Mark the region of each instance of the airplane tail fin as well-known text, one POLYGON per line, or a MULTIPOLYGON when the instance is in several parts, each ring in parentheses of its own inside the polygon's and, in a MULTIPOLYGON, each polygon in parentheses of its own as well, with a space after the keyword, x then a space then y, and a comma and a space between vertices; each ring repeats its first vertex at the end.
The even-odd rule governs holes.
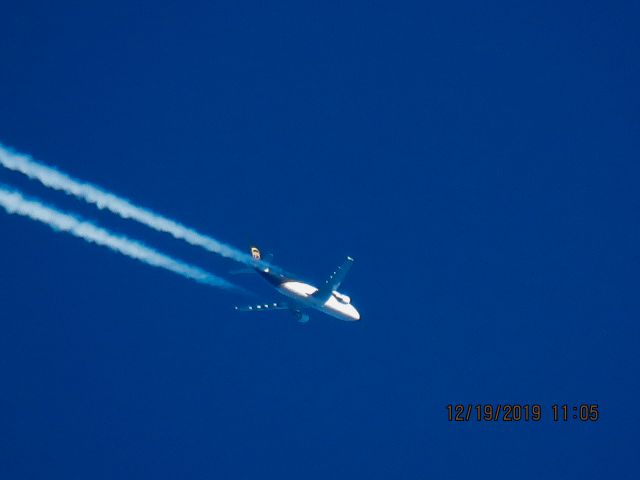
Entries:
POLYGON ((230 270, 230 274, 234 275, 251 273, 255 273, 258 267, 260 262, 270 263, 273 257, 273 254, 268 254, 263 257, 258 247, 252 245, 250 248, 251 255, 255 263, 253 267, 244 267, 236 269, 230 270))
POLYGON ((269 253, 263 256, 261 252, 258 247, 254 246, 251 246, 250 251, 251 249, 251 254, 254 260, 264 262, 268 264, 272 262, 273 258, 273 254, 269 253))

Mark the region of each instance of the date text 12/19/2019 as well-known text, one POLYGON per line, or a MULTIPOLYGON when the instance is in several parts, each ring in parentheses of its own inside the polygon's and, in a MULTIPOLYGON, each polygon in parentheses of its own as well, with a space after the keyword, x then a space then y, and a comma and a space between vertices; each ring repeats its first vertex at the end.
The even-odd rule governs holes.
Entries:
POLYGON ((483 422, 538 422, 548 417, 555 422, 596 422, 600 418, 599 405, 586 403, 576 404, 554 404, 548 409, 538 404, 473 404, 446 404, 447 420, 453 422, 468 422, 472 421, 483 422))

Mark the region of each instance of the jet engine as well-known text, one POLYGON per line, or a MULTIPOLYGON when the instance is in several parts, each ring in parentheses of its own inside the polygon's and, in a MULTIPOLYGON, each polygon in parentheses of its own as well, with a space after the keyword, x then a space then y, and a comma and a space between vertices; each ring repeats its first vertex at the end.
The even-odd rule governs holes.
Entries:
POLYGON ((309 319, 309 315, 300 311, 301 310, 294 310, 293 313, 297 321, 301 323, 307 323, 309 319))

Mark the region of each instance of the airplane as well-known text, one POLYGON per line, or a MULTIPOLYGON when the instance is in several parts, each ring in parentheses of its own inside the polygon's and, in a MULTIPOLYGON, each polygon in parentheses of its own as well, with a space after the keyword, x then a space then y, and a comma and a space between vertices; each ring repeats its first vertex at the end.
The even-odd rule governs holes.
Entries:
POLYGON ((235 307, 236 311, 251 312, 258 312, 278 310, 289 310, 301 324, 309 321, 309 314, 303 311, 307 309, 314 309, 344 321, 360 321, 360 314, 352 304, 350 297, 337 291, 353 263, 353 258, 347 257, 343 264, 332 274, 320 288, 290 277, 286 274, 279 272, 275 272, 268 266, 273 255, 262 257, 260 250, 256 246, 251 246, 251 254, 256 263, 251 270, 241 270, 234 273, 257 272, 282 294, 290 299, 289 301, 277 302, 247 306, 235 307))

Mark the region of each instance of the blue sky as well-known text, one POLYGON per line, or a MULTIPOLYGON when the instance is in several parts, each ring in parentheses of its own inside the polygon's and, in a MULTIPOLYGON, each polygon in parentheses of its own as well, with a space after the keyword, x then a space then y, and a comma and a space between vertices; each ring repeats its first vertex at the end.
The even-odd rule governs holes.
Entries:
MULTIPOLYGON (((317 314, 303 327, 285 313, 260 316, 237 315, 231 306, 248 300, 147 266, 19 217, 0 214, 0 375, 0 473, 3 478, 301 478, 514 478, 638 478, 638 292, 640 106, 638 61, 640 8, 633 2, 451 2, 265 3, 161 2, 24 2, 4 7, 0 55, 0 141, 79 178, 95 183, 242 249, 254 242, 274 254, 277 263, 313 281, 321 282, 348 253, 357 259, 343 287, 364 317, 352 325, 317 314), (455 403, 540 403, 546 415, 541 423, 449 423, 444 406, 455 403), (553 423, 549 410, 553 403, 599 403, 602 417, 595 423, 553 423)), ((0 181, 223 276, 235 265, 130 222, 126 222, 3 170, 0 181)), ((267 301, 276 296, 259 278, 236 279, 267 301)))

